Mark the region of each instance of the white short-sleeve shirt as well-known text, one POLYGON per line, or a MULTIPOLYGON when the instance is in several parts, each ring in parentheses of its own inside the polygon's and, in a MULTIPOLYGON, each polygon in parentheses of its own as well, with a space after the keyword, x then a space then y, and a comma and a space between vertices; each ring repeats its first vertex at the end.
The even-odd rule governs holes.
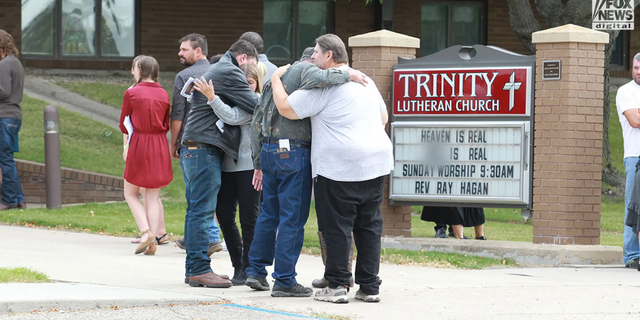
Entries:
POLYGON ((616 97, 616 104, 620 123, 622 128, 624 143, 624 158, 631 157, 636 157, 640 156, 640 128, 632 128, 627 119, 623 113, 628 110, 631 110, 628 112, 636 112, 637 109, 640 109, 640 86, 632 80, 628 83, 619 88, 616 97))
MULTIPOLYGON (((366 86, 353 82, 327 88, 304 90, 298 90, 289 96, 288 101, 294 111, 301 119, 310 117, 312 128, 312 145, 311 152, 312 174, 314 178, 319 175, 332 180, 346 182, 365 181, 389 174, 393 167, 392 144, 384 129, 380 112, 386 106, 381 95, 372 80, 368 78, 369 82, 366 86)), ((339 69, 347 70, 348 66, 339 69)))

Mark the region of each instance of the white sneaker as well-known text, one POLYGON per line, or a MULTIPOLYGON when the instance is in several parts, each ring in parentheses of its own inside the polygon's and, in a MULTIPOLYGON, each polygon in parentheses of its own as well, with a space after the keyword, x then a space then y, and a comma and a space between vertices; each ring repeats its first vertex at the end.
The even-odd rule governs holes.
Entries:
POLYGON ((337 288, 333 288, 325 287, 315 293, 314 299, 319 301, 323 301, 335 303, 348 303, 349 301, 346 288, 342 287, 337 288))
POLYGON ((371 302, 375 303, 380 302, 380 298, 379 295, 369 295, 365 294, 359 289, 355 294, 355 299, 364 301, 365 302, 371 302))

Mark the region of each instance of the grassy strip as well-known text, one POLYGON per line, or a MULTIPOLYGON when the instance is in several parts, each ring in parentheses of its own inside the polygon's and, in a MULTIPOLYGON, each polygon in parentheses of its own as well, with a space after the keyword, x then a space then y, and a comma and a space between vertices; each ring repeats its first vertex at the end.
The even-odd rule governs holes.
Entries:
POLYGON ((28 268, 20 267, 15 268, 0 268, 0 283, 39 283, 50 282, 49 278, 46 275, 28 268))
POLYGON ((133 84, 108 84, 97 82, 84 82, 80 83, 74 82, 59 82, 55 84, 81 95, 104 104, 112 106, 120 110, 122 106, 124 92, 133 84))

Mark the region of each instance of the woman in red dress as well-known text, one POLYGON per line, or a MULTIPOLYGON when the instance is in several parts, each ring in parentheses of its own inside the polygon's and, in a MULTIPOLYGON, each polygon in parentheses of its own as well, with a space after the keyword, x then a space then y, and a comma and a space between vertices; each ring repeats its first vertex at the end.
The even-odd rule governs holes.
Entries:
POLYGON ((167 186, 171 181, 173 176, 169 150, 166 135, 169 129, 170 101, 167 92, 157 83, 159 68, 157 61, 152 57, 147 56, 139 58, 134 68, 134 74, 137 84, 125 92, 123 102, 120 121, 120 128, 124 136, 124 149, 123 156, 126 162, 124 177, 125 181, 124 190, 124 195, 141 232, 141 241, 135 252, 136 254, 143 253, 153 255, 156 250, 156 235, 159 228, 161 211, 159 198, 160 188, 167 186), (128 139, 128 131, 125 125, 125 119, 128 115, 133 131, 131 139, 128 139), (138 197, 141 188, 145 188, 144 201, 147 205, 146 209, 138 197))

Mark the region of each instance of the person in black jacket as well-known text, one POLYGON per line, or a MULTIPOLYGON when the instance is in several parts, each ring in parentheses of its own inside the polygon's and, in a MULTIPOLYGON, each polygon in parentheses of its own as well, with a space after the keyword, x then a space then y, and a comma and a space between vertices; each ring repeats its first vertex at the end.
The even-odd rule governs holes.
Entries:
MULTIPOLYGON (((221 166, 224 153, 237 161, 240 138, 240 128, 226 124, 218 118, 208 103, 208 98, 196 90, 193 95, 190 112, 185 125, 180 154, 180 159, 188 183, 186 192, 187 204, 187 213, 185 219, 186 260, 185 273, 190 286, 198 287, 227 288, 232 285, 231 281, 221 277, 212 271, 207 253, 209 245, 207 230, 213 219, 221 183, 221 166)), ((231 46, 218 63, 211 65, 203 76, 205 81, 213 85, 217 96, 226 104, 252 114, 258 103, 258 98, 249 86, 245 75, 239 67, 245 63, 256 64, 258 55, 254 46, 247 41, 239 40, 231 46)))

